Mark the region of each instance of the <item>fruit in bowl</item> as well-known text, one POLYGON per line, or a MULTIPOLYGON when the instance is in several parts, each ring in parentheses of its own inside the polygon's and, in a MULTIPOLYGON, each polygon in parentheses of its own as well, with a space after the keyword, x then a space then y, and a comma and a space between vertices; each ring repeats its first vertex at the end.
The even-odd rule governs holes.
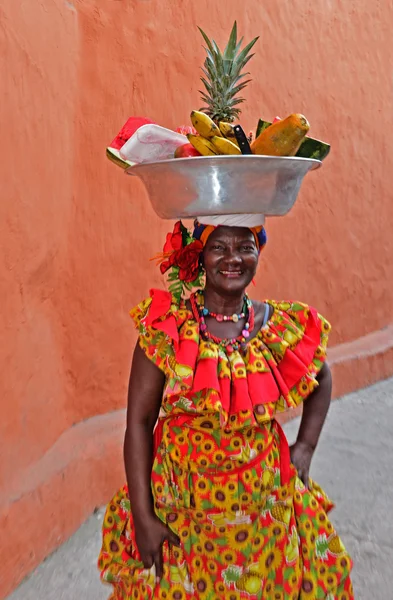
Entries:
POLYGON ((330 145, 307 136, 310 126, 305 116, 295 112, 284 119, 277 117, 272 122, 259 120, 255 137, 251 133, 247 136, 239 123, 235 123, 241 115, 240 105, 245 101, 240 94, 251 80, 245 70, 246 65, 253 56, 251 51, 258 38, 256 37, 243 47, 243 37, 238 41, 237 24, 235 20, 227 44, 223 50, 199 28, 201 34, 205 42, 206 58, 203 64, 201 80, 205 90, 200 92, 204 105, 201 109, 190 111, 191 125, 182 125, 174 131, 156 124, 145 118, 130 118, 107 149, 107 155, 114 162, 124 168, 137 164, 177 158, 212 157, 220 155, 233 155, 250 154, 266 156, 314 158, 321 161, 329 154, 330 145))
POLYGON ((177 148, 174 154, 174 158, 187 158, 191 157, 202 156, 200 152, 198 152, 191 143, 187 143, 182 145, 177 148))

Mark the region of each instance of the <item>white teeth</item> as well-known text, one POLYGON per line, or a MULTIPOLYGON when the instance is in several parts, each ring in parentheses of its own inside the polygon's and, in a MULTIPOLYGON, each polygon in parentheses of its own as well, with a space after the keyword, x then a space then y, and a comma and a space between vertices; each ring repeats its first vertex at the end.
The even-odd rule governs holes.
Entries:
POLYGON ((243 272, 241 271, 221 271, 219 272, 226 275, 229 274, 240 274, 243 272))

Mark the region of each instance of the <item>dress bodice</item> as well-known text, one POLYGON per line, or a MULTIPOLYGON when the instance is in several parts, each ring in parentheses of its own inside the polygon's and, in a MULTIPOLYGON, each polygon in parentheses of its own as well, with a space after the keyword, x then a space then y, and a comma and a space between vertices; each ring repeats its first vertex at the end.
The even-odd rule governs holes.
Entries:
POLYGON ((270 319, 248 343, 246 352, 235 351, 228 355, 219 345, 200 336, 199 324, 185 302, 174 304, 171 293, 160 290, 152 290, 151 295, 132 310, 131 315, 139 332, 139 343, 148 358, 166 374, 165 385, 163 393, 162 408, 166 415, 183 413, 202 425, 208 414, 213 427, 236 429, 270 421, 276 412, 297 406, 313 391, 318 384, 316 377, 326 357, 326 348, 330 325, 314 308, 299 302, 278 302, 271 300, 265 301, 274 308, 270 319))

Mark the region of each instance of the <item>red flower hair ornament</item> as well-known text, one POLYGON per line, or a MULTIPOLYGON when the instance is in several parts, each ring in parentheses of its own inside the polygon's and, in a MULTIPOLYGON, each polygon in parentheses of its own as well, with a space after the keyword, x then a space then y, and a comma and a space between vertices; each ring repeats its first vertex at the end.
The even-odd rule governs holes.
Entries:
POLYGON ((179 303, 185 289, 190 291, 194 287, 202 287, 203 268, 200 263, 200 255, 203 249, 203 243, 199 240, 195 240, 185 226, 179 221, 174 224, 173 232, 167 234, 166 241, 162 252, 153 257, 152 260, 157 260, 162 275, 171 269, 168 280, 170 282, 169 289, 179 303))

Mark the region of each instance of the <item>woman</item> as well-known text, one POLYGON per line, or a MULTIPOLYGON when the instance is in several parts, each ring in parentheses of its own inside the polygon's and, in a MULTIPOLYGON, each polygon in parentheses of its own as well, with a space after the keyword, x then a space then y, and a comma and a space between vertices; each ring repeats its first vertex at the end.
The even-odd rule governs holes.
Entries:
POLYGON ((103 545, 99 560, 103 581, 113 584, 113 600, 160 598, 165 600, 258 598, 264 600, 353 599, 350 577, 351 561, 326 514, 333 506, 323 492, 309 477, 310 464, 331 400, 331 375, 324 356, 330 326, 322 316, 305 304, 250 301, 245 291, 255 275, 260 251, 266 242, 264 228, 197 226, 191 243, 181 244, 178 229, 167 240, 162 271, 175 266, 185 282, 195 275, 200 257, 206 275, 206 287, 178 305, 169 292, 153 290, 152 295, 131 312, 141 335, 134 353, 129 386, 127 426, 124 449, 128 485, 123 488, 108 506, 103 525, 103 545), (297 442, 290 448, 274 414, 295 406, 305 400, 297 442))

